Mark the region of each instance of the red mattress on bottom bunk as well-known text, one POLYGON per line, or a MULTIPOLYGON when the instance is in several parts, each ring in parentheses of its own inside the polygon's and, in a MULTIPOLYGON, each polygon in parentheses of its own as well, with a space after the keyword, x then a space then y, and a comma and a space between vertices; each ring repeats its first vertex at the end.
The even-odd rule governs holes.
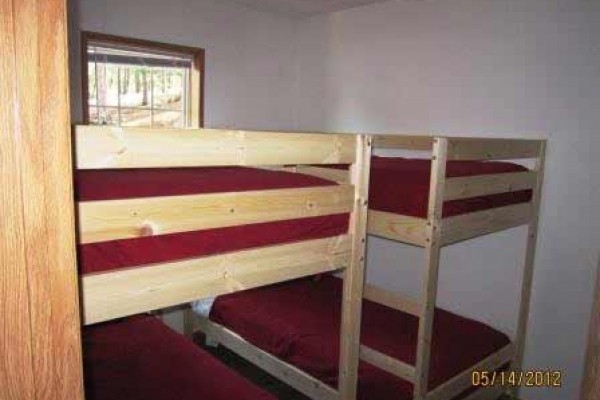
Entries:
POLYGON ((111 322, 84 328, 83 335, 86 400, 230 400, 234 399, 251 400, 276 400, 271 395, 241 377, 181 335, 170 329, 157 319, 149 316, 138 316, 115 322, 111 322))
MULTIPOLYGON (((326 275, 318 279, 308 278, 219 297, 215 302, 210 315, 212 320, 234 331, 256 346, 298 367, 332 386, 337 386, 341 297, 342 290, 341 279, 326 275)), ((431 360, 430 389, 510 343, 505 335, 482 323, 467 319, 437 308, 435 318, 431 360)), ((403 361, 415 365, 418 318, 366 300, 363 307, 362 344, 403 361)), ((361 362, 359 374, 359 398, 371 400, 412 399, 412 384, 365 363, 361 362)))

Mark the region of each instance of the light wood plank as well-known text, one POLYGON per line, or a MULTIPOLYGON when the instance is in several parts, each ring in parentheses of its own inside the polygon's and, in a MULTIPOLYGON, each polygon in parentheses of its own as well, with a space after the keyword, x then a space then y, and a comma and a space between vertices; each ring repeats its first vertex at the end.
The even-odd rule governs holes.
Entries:
POLYGON ((449 142, 448 147, 448 160, 496 160, 509 159, 532 158, 537 157, 542 141, 540 140, 514 139, 488 138, 448 138, 449 142))
POLYGON ((419 316, 420 308, 420 304, 416 301, 407 297, 402 296, 395 293, 372 284, 365 284, 364 291, 364 298, 366 299, 386 306, 415 316, 419 316))
POLYGON ((445 200, 455 200, 473 197, 531 189, 534 187, 537 179, 537 173, 533 171, 528 171, 524 172, 506 173, 463 177, 446 178, 445 200))
MULTIPOLYGON (((511 370, 520 370, 524 352, 530 303, 533 272, 537 242, 538 221, 542 187, 544 175, 545 163, 545 150, 546 142, 544 141, 541 146, 536 161, 535 169, 538 173, 538 177, 531 202, 531 211, 529 220, 527 241, 521 288, 521 293, 515 338, 515 353, 513 361, 511 364, 511 370)), ((516 394, 518 388, 511 388, 511 394, 516 394)))
POLYGON ((338 269, 349 266, 352 238, 348 235, 259 248, 242 251, 158 264, 97 274, 83 276, 83 296, 85 325, 184 303, 198 299, 228 293, 338 269))
POLYGON ((529 223, 532 217, 532 203, 521 203, 519 204, 501 207, 456 216, 443 219, 442 223, 443 231, 442 244, 446 245, 472 238, 515 227, 529 223))
POLYGON ((216 341, 285 383, 312 399, 319 400, 335 400, 339 399, 339 395, 336 390, 303 371, 290 364, 285 362, 269 353, 262 350, 248 342, 240 336, 224 327, 204 318, 197 318, 202 321, 201 326, 201 330, 216 341))
POLYGON ((360 359, 373 365, 387 372, 410 382, 414 382, 415 374, 415 367, 373 349, 364 345, 360 345, 360 359))
POLYGON ((2 148, 0 158, 0 196, 0 259, 0 312, 3 327, 0 331, 0 398, 30 400, 35 399, 35 386, 33 368, 31 317, 29 300, 25 236, 23 198, 21 187, 20 156, 21 146, 16 129, 19 123, 17 110, 18 106, 18 90, 15 67, 15 48, 13 0, 0 1, 0 79, 0 97, 5 100, 0 108, 0 144, 2 148))
POLYGON ((327 215, 351 212, 353 204, 353 187, 348 185, 335 186, 268 190, 176 196, 85 202, 79 203, 80 242, 87 243, 198 230, 327 215))
POLYGON ((496 370, 511 359, 514 354, 514 348, 512 343, 511 343, 469 368, 432 390, 426 397, 427 400, 442 400, 451 399, 472 385, 472 371, 492 371, 496 370))
POLYGON ((419 150, 432 150, 434 137, 430 135, 415 135, 393 134, 384 134, 380 135, 373 135, 374 144, 374 148, 379 149, 396 149, 419 150))
POLYGON ((374 210, 369 210, 368 215, 368 234, 413 245, 423 247, 426 245, 426 226, 427 220, 425 219, 374 210))
POLYGON ((425 400, 428 389, 429 369, 434 313, 437 295, 439 273, 440 253, 442 245, 442 213, 446 172, 448 140, 444 138, 434 138, 431 170, 426 233, 425 260, 425 271, 422 288, 422 296, 419 313, 420 317, 417 342, 416 367, 414 394, 415 400, 425 400))
POLYGON ((0 237, 0 312, 3 319, 0 337, 0 399, 83 399, 80 330, 74 232, 74 208, 72 199, 71 138, 68 86, 68 78, 66 0, 22 0, 1 2, 0 25, 0 66, 0 92, 4 101, 0 113, 0 149, 2 205, 0 209, 1 230, 0 237))
POLYGON ((338 381, 341 400, 355 400, 357 395, 358 370, 360 351, 360 330, 365 268, 366 236, 368 196, 372 140, 369 136, 359 134, 356 138, 356 159, 351 168, 352 180, 355 190, 354 196, 355 206, 351 218, 351 231, 352 237, 351 264, 344 272, 342 300, 340 342, 339 375, 338 381))
POLYGON ((166 167, 279 165, 288 164, 322 164, 353 163, 355 156, 355 136, 340 134, 322 134, 263 132, 205 129, 122 128, 97 126, 76 126, 77 168, 82 169, 166 167))

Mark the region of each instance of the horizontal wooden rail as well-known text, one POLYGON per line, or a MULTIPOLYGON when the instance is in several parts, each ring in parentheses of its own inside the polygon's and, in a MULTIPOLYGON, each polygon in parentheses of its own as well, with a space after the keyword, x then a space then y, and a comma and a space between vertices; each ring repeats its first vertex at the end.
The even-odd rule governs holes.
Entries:
POLYGON ((514 353, 514 345, 511 343, 494 353, 445 382, 440 385, 426 395, 426 400, 444 400, 453 398, 472 385, 472 371, 495 371, 504 364, 510 361, 514 353))
POLYGON ((292 365, 257 347, 248 342, 243 338, 225 327, 203 318, 198 318, 200 330, 207 334, 207 336, 226 347, 245 359, 261 368, 268 373, 281 380, 312 399, 333 400, 338 400, 340 397, 338 391, 292 365))
POLYGON ((542 140, 512 139, 484 138, 458 138, 448 137, 447 160, 495 160, 510 159, 533 158, 537 157, 541 148, 542 140))
POLYGON ((415 316, 420 316, 420 306, 418 302, 410 298, 399 295, 396 293, 382 288, 372 284, 365 284, 363 295, 365 299, 415 316))
POLYGON ((373 210, 369 210, 368 215, 368 234, 422 247, 426 244, 426 234, 425 230, 427 221, 424 219, 392 213, 373 210))
POLYGON ((381 369, 393 375, 406 380, 413 383, 415 379, 415 367, 378 351, 364 345, 360 345, 360 359, 381 369))
POLYGON ((222 193, 130 199, 84 202, 79 203, 80 242, 87 243, 215 228, 334 214, 351 212, 353 205, 353 187, 348 185, 222 193))
POLYGON ((530 221, 532 214, 532 207, 531 203, 522 203, 514 205, 506 206, 455 216, 442 219, 442 244, 446 245, 472 238, 515 227, 526 224, 530 221))
POLYGON ((295 164, 323 164, 354 163, 356 154, 356 136, 343 134, 325 134, 262 132, 229 130, 195 129, 126 128, 82 125, 76 127, 76 154, 77 168, 84 169, 210 166, 249 166, 295 164))
POLYGON ((444 200, 455 200, 480 196, 531 189, 535 186, 537 179, 537 173, 533 171, 525 171, 523 172, 506 173, 448 178, 446 180, 444 194, 444 200))
POLYGON ((167 307, 207 297, 214 296, 324 272, 330 271, 349 266, 352 240, 350 234, 334 237, 259 248, 180 261, 170 262, 95 274, 84 275, 82 282, 84 317, 85 325, 167 307))
POLYGON ((434 136, 428 135, 410 135, 388 134, 383 134, 381 135, 373 135, 373 146, 377 149, 395 149, 418 150, 432 150, 434 136))

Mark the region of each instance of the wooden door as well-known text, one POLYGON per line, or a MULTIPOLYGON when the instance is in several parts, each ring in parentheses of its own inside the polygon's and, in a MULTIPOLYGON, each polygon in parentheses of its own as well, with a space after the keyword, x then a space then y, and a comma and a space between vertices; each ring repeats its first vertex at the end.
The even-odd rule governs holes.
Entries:
POLYGON ((70 119, 69 112, 66 0, 0 0, 0 329, 0 400, 83 399, 80 330, 74 232, 74 210, 72 194, 70 119))

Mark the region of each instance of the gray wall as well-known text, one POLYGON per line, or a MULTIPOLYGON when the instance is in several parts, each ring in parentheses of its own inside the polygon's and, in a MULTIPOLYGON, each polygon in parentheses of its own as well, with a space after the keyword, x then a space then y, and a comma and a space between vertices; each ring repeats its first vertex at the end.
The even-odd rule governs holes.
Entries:
MULTIPOLYGON (((202 47, 207 49, 206 122, 208 127, 434 133, 451 135, 544 136, 549 138, 547 177, 544 194, 525 367, 532 368, 557 368, 566 372, 562 389, 536 389, 523 392, 525 399, 573 399, 577 397, 599 243, 600 215, 595 208, 599 200, 598 159, 600 116, 600 2, 587 0, 496 0, 393 1, 299 21, 272 14, 257 12, 223 0, 81 0, 71 2, 74 28, 202 47)), ((443 252, 439 302, 447 308, 487 321, 508 333, 513 333, 525 235, 524 229, 515 229, 450 247, 443 252)), ((374 238, 369 242, 368 279, 415 296, 419 294, 419 275, 423 258, 419 250, 374 238)), ((73 110, 76 118, 80 115, 77 40, 73 39, 73 110)))
MULTIPOLYGON (((559 389, 535 389, 523 391, 525 399, 577 399, 600 235, 599 182, 600 164, 595 154, 600 145, 600 1, 508 0, 504 1, 448 0, 444 1, 395 1, 341 12, 301 22, 298 55, 298 120, 310 128, 348 131, 433 133, 455 135, 549 137, 546 181, 544 189, 537 262, 533 286, 532 308, 525 363, 526 368, 551 368, 565 371, 564 386, 559 389)), ((440 305, 486 321, 511 334, 514 330, 525 230, 515 229, 453 246, 443 251, 440 285, 440 305)), ((423 259, 420 250, 373 238, 369 244, 368 280, 418 296, 423 259)))
POLYGON ((80 120, 80 97, 78 29, 206 48, 205 126, 214 128, 241 127, 248 129, 291 129, 294 124, 293 100, 292 91, 295 70, 294 55, 295 22, 284 17, 255 11, 230 1, 210 0, 80 0, 71 2, 73 86, 73 113, 76 120, 80 120))

